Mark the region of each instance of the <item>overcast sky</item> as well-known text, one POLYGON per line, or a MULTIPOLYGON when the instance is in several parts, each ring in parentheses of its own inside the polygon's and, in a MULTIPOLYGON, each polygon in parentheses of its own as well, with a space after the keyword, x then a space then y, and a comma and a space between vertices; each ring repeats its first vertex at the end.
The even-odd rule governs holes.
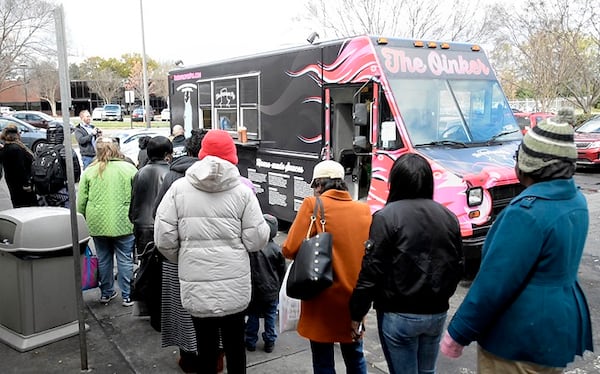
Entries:
MULTIPOLYGON (((291 20, 302 12, 304 2, 299 0, 166 0, 143 0, 145 45, 147 57, 161 62, 181 60, 187 65, 276 49, 285 46, 304 44, 311 30, 291 20)), ((78 63, 89 57, 118 58, 125 53, 142 53, 140 0, 105 0, 101 1, 73 0, 54 0, 59 4, 63 3, 70 63, 78 63)))

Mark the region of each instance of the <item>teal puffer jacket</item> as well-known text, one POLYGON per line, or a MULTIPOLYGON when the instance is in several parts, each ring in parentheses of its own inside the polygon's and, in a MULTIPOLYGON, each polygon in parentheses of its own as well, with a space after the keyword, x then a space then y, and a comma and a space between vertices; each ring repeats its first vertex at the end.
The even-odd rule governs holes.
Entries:
POLYGON ((532 362, 541 365, 555 367, 564 367, 578 355, 582 355, 585 350, 593 350, 589 307, 584 294, 577 280, 577 274, 588 230, 589 216, 586 199, 570 179, 542 182, 531 185, 512 201, 499 216, 489 233, 484 244, 481 268, 468 293, 449 325, 448 332, 461 346, 476 341, 488 352, 508 360, 532 362))

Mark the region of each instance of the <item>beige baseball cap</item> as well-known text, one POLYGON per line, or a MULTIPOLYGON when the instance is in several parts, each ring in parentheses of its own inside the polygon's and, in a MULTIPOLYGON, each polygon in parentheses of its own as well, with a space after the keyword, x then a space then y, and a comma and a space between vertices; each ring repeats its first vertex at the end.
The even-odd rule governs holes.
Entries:
POLYGON ((311 187, 314 187, 314 181, 319 178, 342 179, 344 178, 345 172, 344 167, 339 163, 332 160, 326 160, 319 163, 314 167, 312 180, 311 183, 311 187))

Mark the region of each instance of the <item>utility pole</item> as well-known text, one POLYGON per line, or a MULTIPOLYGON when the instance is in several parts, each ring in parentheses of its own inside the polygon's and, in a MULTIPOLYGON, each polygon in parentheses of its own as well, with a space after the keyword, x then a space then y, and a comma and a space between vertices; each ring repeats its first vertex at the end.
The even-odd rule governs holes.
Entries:
POLYGON ((26 74, 26 69, 28 69, 28 65, 24 63, 22 64, 20 64, 19 67, 22 68, 23 76, 23 82, 24 92, 25 96, 26 110, 29 110, 28 95, 27 83, 26 74))
POLYGON ((140 13, 141 19, 142 41, 142 53, 143 83, 145 106, 145 115, 146 127, 149 128, 151 127, 151 119, 149 98, 148 79, 147 66, 145 46, 144 20, 143 13, 143 2, 144 1, 140 0, 140 13))

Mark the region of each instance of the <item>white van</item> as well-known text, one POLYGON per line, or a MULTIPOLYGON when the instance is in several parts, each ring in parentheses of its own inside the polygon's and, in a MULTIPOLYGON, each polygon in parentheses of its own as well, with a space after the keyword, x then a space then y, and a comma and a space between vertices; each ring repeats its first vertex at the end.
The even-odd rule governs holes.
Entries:
POLYGON ((0 106, 0 115, 10 115, 16 111, 11 107, 5 106, 4 106, 0 106))

